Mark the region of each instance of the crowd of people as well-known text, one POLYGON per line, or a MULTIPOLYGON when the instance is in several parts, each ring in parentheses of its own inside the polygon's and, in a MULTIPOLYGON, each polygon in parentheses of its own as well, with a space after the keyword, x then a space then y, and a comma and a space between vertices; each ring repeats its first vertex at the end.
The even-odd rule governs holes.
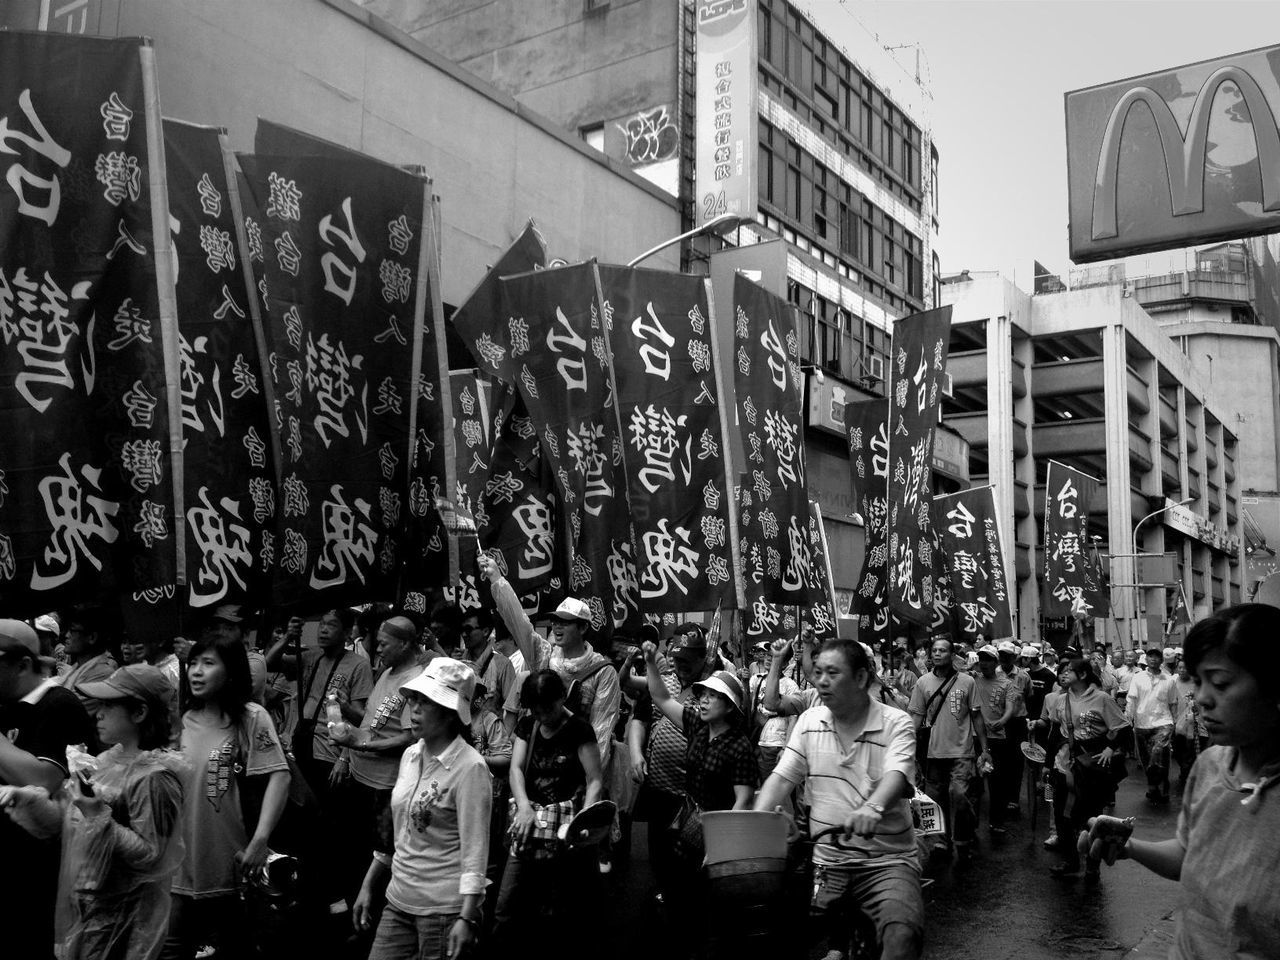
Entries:
POLYGON ((1280 913, 1273 898, 1280 847, 1280 804, 1269 790, 1280 778, 1280 609, 1259 604, 1234 607, 1196 623, 1182 647, 1090 653, 1008 641, 969 648, 940 637, 911 651, 904 640, 878 651, 856 641, 779 637, 730 649, 695 621, 613 637, 607 647, 591 634, 588 603, 567 597, 540 632, 494 564, 480 560, 493 608, 465 611, 441 599, 426 617, 376 604, 276 624, 232 605, 216 608, 190 637, 138 640, 91 608, 0 625, 0 841, 23 870, 0 871, 0 897, 14 918, 13 956, 71 960, 244 959, 287 951, 379 960, 519 955, 532 943, 555 943, 571 954, 609 942, 607 875, 625 867, 633 822, 646 822, 655 914, 673 956, 715 955, 735 918, 709 911, 702 818, 711 811, 782 811, 818 842, 805 869, 801 948, 846 957, 853 923, 869 924, 882 958, 919 958, 925 937, 922 873, 971 860, 984 829, 996 841, 1029 800, 1051 804, 1057 876, 1098 883, 1102 865, 1126 857, 1183 884, 1177 958, 1280 955, 1280 913), (1145 776, 1150 806, 1181 800, 1177 837, 1160 843, 1133 839, 1131 822, 1114 818, 1116 788, 1132 767, 1145 776), (589 807, 612 819, 591 843, 572 843, 565 828, 589 807), (944 832, 919 830, 916 809, 929 798, 943 811, 944 832))

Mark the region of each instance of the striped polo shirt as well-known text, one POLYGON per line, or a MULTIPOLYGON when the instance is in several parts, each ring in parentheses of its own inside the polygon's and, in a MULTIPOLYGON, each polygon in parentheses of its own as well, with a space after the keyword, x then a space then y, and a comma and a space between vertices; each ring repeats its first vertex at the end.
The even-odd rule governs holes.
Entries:
MULTIPOLYGON (((853 811, 867 800, 889 772, 898 771, 911 783, 915 775, 915 737, 912 721, 905 712, 871 700, 863 727, 848 748, 839 740, 829 708, 821 705, 805 711, 799 719, 773 773, 796 785, 803 783, 810 814, 810 834, 844 823, 853 811)), ((897 862, 919 867, 909 800, 903 799, 887 806, 875 836, 867 838, 855 836, 841 842, 852 849, 840 849, 824 841, 814 847, 813 862, 830 866, 879 866, 897 862)))

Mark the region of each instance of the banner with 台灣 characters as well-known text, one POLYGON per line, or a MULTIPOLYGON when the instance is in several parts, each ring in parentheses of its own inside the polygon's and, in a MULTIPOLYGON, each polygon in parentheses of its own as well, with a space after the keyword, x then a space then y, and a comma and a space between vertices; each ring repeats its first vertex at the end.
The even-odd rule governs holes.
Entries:
POLYGON ((818 598, 811 586, 811 556, 807 533, 808 502, 803 438, 802 385, 795 308, 739 274, 735 274, 733 307, 735 384, 738 420, 746 459, 744 484, 740 496, 740 522, 745 600, 751 602, 760 597, 774 603, 805 605, 818 598))
POLYGON ((1064 464, 1050 459, 1048 464, 1045 492, 1045 577, 1044 616, 1063 617, 1076 614, 1087 616, 1106 615, 1095 610, 1100 590, 1097 566, 1089 550, 1088 515, 1090 504, 1099 484, 1098 480, 1064 464))
POLYGON ((928 626, 933 618, 932 540, 930 514, 933 439, 940 412, 940 392, 949 350, 951 307, 947 306, 896 320, 892 348, 889 406, 888 547, 888 596, 890 612, 905 622, 928 626))
POLYGON ((0 203, 0 377, 7 395, 0 425, 0 595, 8 616, 39 613, 60 605, 169 591, 185 576, 179 527, 182 507, 177 341, 162 139, 152 49, 143 42, 2 31, 0 38, 0 149, 6 156, 0 203))
POLYGON ((408 479, 412 413, 419 388, 442 391, 439 378, 416 368, 415 350, 423 339, 420 278, 427 181, 370 159, 256 155, 240 159, 262 221, 249 228, 250 253, 263 256, 271 369, 281 434, 282 476, 278 502, 280 536, 275 587, 276 605, 318 607, 395 596, 408 515, 425 515, 434 491, 410 491, 408 479))
POLYGON ((378 343, 408 350, 415 359, 409 422, 414 441, 408 467, 409 490, 401 555, 400 597, 407 609, 424 613, 426 598, 423 590, 454 578, 457 567, 456 552, 434 504, 453 486, 453 434, 448 428, 447 412, 450 408, 443 312, 437 279, 440 264, 430 183, 421 167, 398 167, 284 125, 260 118, 255 135, 255 151, 262 155, 305 156, 384 166, 394 180, 398 174, 413 177, 412 193, 424 201, 416 216, 421 229, 414 227, 414 215, 404 212, 405 219, 387 223, 388 243, 394 256, 391 266, 378 265, 379 276, 385 270, 403 291, 404 267, 414 268, 412 326, 407 328, 399 314, 374 338, 378 343))
POLYGON ((639 606, 647 612, 704 611, 735 603, 733 548, 736 530, 732 529, 725 444, 712 350, 708 282, 704 277, 603 265, 598 266, 622 428, 631 513, 639 556, 637 562, 639 606))
POLYGON ((864 560, 852 601, 851 612, 858 620, 859 639, 878 648, 893 637, 888 600, 888 507, 887 503, 888 457, 888 402, 882 398, 846 404, 845 421, 849 444, 851 473, 854 501, 863 520, 864 540, 864 560))
POLYGON ((516 382, 554 476, 563 514, 567 592, 586 601, 591 608, 593 629, 606 630, 639 617, 634 550, 617 408, 609 374, 609 358, 595 265, 589 262, 502 279, 500 316, 508 317, 517 335, 512 337, 510 358, 516 382))
POLYGON ((230 158, 221 129, 165 119, 164 130, 171 230, 173 237, 180 358, 180 379, 186 501, 187 604, 197 609, 224 603, 262 602, 269 591, 276 553, 276 486, 268 398, 259 349, 260 329, 255 329, 256 302, 251 302, 243 251, 239 244, 238 194, 228 173, 230 158))
POLYGON ((1006 578, 992 486, 987 485, 933 498, 933 523, 937 526, 946 560, 954 614, 952 619, 956 638, 975 646, 1013 636, 1011 601, 1006 578))

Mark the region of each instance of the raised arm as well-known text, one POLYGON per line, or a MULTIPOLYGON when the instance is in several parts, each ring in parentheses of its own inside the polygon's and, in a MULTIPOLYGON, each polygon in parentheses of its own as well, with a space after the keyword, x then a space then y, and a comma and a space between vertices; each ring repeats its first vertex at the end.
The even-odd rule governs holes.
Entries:
POLYGON ((298 665, 298 658, 292 651, 298 644, 303 621, 297 617, 291 617, 283 638, 268 649, 264 656, 266 668, 270 671, 277 671, 282 672, 288 677, 292 678, 296 673, 298 665))
POLYGON ((763 709, 774 713, 778 712, 781 701, 779 688, 782 669, 791 645, 785 638, 774 639, 771 645, 771 660, 769 670, 764 681, 764 690, 761 702, 763 709))
POLYGON ((646 642, 643 646, 646 668, 646 680, 650 695, 656 707, 669 719, 678 725, 683 723, 683 704, 671 695, 657 670, 656 659, 657 652, 656 647, 652 642, 646 642))
POLYGON ((534 671, 540 668, 542 650, 539 636, 510 584, 502 574, 493 558, 484 553, 480 553, 477 561, 481 574, 489 583, 495 606, 523 658, 527 670, 534 671))

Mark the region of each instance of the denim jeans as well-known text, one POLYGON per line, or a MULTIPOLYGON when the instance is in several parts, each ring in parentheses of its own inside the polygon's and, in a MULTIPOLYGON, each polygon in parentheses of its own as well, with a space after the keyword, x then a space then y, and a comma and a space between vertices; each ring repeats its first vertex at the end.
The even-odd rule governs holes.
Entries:
POLYGON ((403 912, 388 904, 383 911, 368 960, 449 960, 448 937, 459 914, 436 914, 424 916, 416 916, 403 912))

